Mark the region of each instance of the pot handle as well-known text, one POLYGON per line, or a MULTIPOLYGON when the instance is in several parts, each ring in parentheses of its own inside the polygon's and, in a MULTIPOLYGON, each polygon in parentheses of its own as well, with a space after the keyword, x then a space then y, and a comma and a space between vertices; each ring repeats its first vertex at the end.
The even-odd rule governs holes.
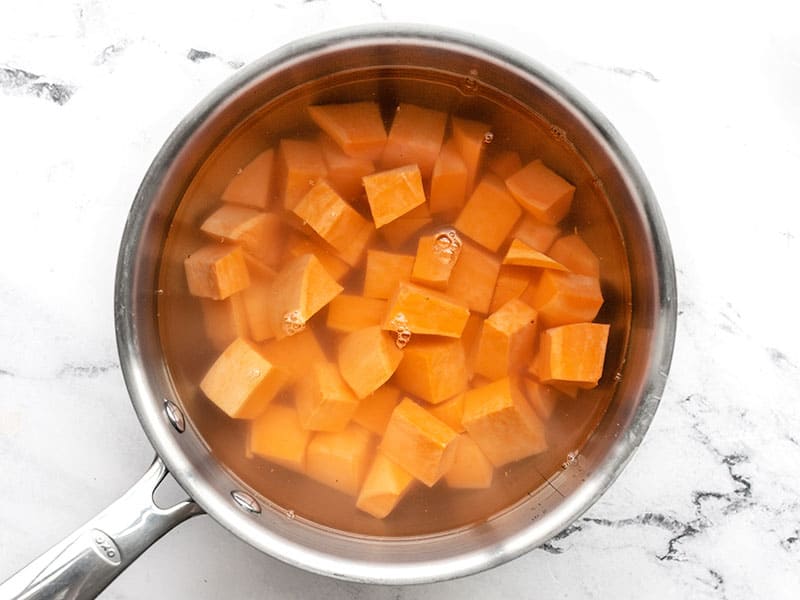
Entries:
POLYGON ((153 494, 168 472, 161 459, 157 456, 144 476, 123 495, 97 516, 0 585, 0 600, 82 600, 94 598, 145 550, 166 533, 188 518, 204 512, 193 500, 187 500, 165 509, 158 507, 153 500, 153 494))

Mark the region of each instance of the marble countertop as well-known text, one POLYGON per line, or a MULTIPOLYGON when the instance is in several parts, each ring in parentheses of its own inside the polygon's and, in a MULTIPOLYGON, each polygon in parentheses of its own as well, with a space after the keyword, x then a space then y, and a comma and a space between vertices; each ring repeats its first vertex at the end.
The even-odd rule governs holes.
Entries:
POLYGON ((116 499, 147 467, 153 454, 129 403, 116 355, 112 306, 115 258, 127 210, 144 171, 173 126, 204 94, 245 63, 297 37, 340 26, 379 21, 418 21, 473 31, 530 54, 568 79, 609 117, 638 156, 658 196, 672 239, 679 283, 679 323, 672 371, 659 411, 642 446, 618 481, 581 519, 543 547, 490 572, 446 583, 406 588, 380 588, 335 581, 305 573, 260 554, 204 516, 185 523, 149 550, 101 595, 108 600, 143 598, 528 598, 795 598, 800 588, 800 339, 797 314, 800 253, 800 198, 791 178, 800 165, 800 40, 790 3, 762 2, 741 10, 725 4, 553 2, 527 7, 501 0, 475 6, 414 0, 275 1, 233 0, 223 3, 74 0, 5 0, 0 8, 0 376, 0 575, 2 580, 116 499))

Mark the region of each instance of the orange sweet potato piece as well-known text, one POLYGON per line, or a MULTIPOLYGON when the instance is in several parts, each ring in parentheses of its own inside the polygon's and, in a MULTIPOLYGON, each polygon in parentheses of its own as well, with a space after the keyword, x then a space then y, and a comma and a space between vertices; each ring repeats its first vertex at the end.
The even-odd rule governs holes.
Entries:
POLYGON ((403 351, 397 348, 392 337, 378 326, 374 326, 348 333, 341 341, 338 348, 338 364, 342 377, 354 391, 360 400, 374 392, 392 376, 403 357, 403 351))
POLYGON ((422 204, 404 215, 385 225, 380 229, 380 233, 387 242, 390 247, 395 250, 403 246, 422 229, 431 225, 433 219, 428 209, 427 204, 422 204))
POLYGON ((383 329, 394 331, 405 328, 412 333, 437 335, 456 338, 460 337, 470 314, 467 306, 451 297, 436 291, 406 282, 401 282, 389 302, 389 306, 382 325, 383 329))
POLYGON ((477 347, 474 366, 475 372, 492 380, 500 379, 529 363, 533 356, 533 346, 536 334, 536 311, 520 299, 512 299, 484 321, 477 347))
POLYGON ((547 447, 544 426, 515 383, 507 377, 466 392, 462 422, 467 431, 493 465, 498 467, 544 451, 547 447))
POLYGON ((531 272, 528 268, 524 267, 509 265, 503 265, 500 269, 490 308, 490 312, 495 312, 503 305, 510 300, 521 297, 531 282, 531 272))
POLYGON ((375 325, 380 325, 387 308, 386 300, 361 296, 342 294, 332 300, 329 305, 326 324, 328 328, 337 331, 347 333, 375 325))
POLYGON ((288 374, 282 369, 273 364, 251 343, 241 338, 237 338, 223 352, 213 364, 200 383, 200 388, 208 398, 231 418, 251 419, 261 414, 266 406, 288 381, 288 374))
POLYGON ((351 157, 345 154, 332 139, 325 135, 322 135, 319 142, 327 169, 326 179, 335 190, 348 202, 354 202, 363 192, 362 178, 374 172, 375 168, 372 160, 351 157))
POLYGON ((410 164, 418 164, 423 179, 429 178, 440 150, 444 136, 448 117, 446 113, 401 102, 396 110, 381 160, 381 167, 388 169, 410 164))
POLYGON ((270 297, 266 309, 272 331, 277 339, 295 334, 302 329, 310 318, 344 290, 325 270, 320 261, 312 254, 306 254, 294 259, 285 265, 277 275, 270 288, 270 297))
POLYGON ((466 197, 469 174, 467 166, 460 154, 453 140, 449 140, 442 146, 433 168, 430 191, 430 212, 435 213, 452 213, 460 211, 464 204, 466 197))
POLYGON ((526 396, 533 409, 544 422, 551 417, 560 398, 561 393, 553 387, 535 381, 526 377, 522 380, 526 396))
POLYGON ((503 264, 531 267, 535 267, 560 271, 569 271, 566 267, 545 254, 534 249, 518 239, 513 239, 503 260, 503 264))
POLYGON ((448 295, 459 299, 467 304, 470 310, 485 314, 489 312, 490 307, 500 269, 500 261, 494 255, 464 240, 459 258, 451 274, 447 290, 448 295))
POLYGON ((532 248, 541 252, 547 252, 553 243, 560 234, 560 229, 556 226, 543 223, 539 221, 530 215, 526 214, 519 222, 513 233, 513 237, 520 240, 532 248))
POLYGON ((292 407, 276 403, 267 406, 263 413, 257 418, 251 422, 248 440, 248 449, 250 453, 264 458, 285 468, 301 473, 305 472, 306 450, 312 433, 301 427, 297 411, 292 407))
POLYGON ((295 402, 302 427, 308 430, 319 431, 339 431, 343 430, 353 415, 358 405, 358 400, 342 378, 336 365, 329 362, 311 363, 308 374, 298 380, 295 392, 295 402))
POLYGON ((454 462, 444 477, 448 487, 462 489, 484 489, 491 486, 494 468, 492 464, 471 437, 467 434, 461 434, 457 442, 454 462))
POLYGON ((308 111, 313 121, 329 136, 336 142, 345 154, 352 157, 375 161, 381 156, 387 139, 386 132, 378 104, 374 102, 356 102, 352 103, 309 106, 308 111))
POLYGON ((236 337, 248 337, 249 333, 246 310, 240 293, 236 293, 224 300, 213 300, 206 298, 200 298, 200 304, 206 336, 214 350, 223 351, 236 337))
POLYGON ((375 227, 379 228, 391 222, 424 203, 426 199, 422 183, 421 174, 418 165, 409 165, 365 176, 362 180, 365 188, 375 227))
POLYGON ((602 292, 597 278, 569 273, 562 273, 546 269, 542 274, 531 298, 532 306, 537 309, 541 323, 545 327, 581 322, 588 322, 594 319, 603 303, 602 292))
POLYGON ((460 393, 444 402, 431 406, 426 409, 437 418, 446 424, 452 429, 458 433, 463 433, 465 430, 461 421, 462 420, 464 404, 464 394, 460 393))
POLYGON ((357 496, 369 468, 374 446, 373 436, 370 432, 354 423, 350 423, 344 430, 337 432, 317 432, 312 438, 307 449, 306 472, 309 477, 351 496, 357 496))
POLYGON ((544 165, 541 160, 534 160, 505 180, 506 185, 513 196, 527 212, 544 223, 554 225, 563 219, 569 211, 575 190, 574 186, 544 165))
POLYGON ((436 405, 468 389, 468 374, 464 349, 460 340, 434 337, 415 339, 405 347, 403 358, 394 375, 393 382, 403 390, 436 405))
POLYGON ((401 400, 401 391, 388 383, 380 387, 371 394, 361 399, 352 419, 357 423, 379 436, 383 435, 392 413, 394 409, 401 400))
POLYGON ((351 271, 351 266, 341 258, 328 249, 320 240, 319 242, 297 233, 293 233, 289 235, 285 250, 285 260, 298 257, 309 253, 315 255, 327 272, 337 281, 341 281, 351 271))
POLYGON ((276 272, 269 267, 249 257, 246 261, 251 282, 250 286, 236 295, 241 296, 244 311, 247 319, 250 338, 255 341, 262 341, 275 336, 269 316, 267 305, 270 300, 272 287, 276 272))
POLYGON ((284 208, 291 210, 301 198, 320 180, 326 177, 327 168, 319 145, 313 141, 285 139, 279 142, 277 157, 277 163, 279 190, 278 195, 284 208))
POLYGON ((279 263, 283 250, 282 222, 276 214, 257 211, 249 208, 231 204, 225 204, 209 216, 203 223, 199 229, 216 240, 226 241, 240 244, 244 251, 267 264, 273 266, 279 263))
POLYGON ((522 214, 522 210, 507 191, 504 182, 492 173, 484 176, 472 194, 455 222, 455 227, 475 241, 492 251, 497 251, 507 237, 522 214))
POLYGON ((467 167, 468 174, 467 183, 468 194, 474 187, 485 145, 486 134, 490 132, 490 127, 484 123, 477 121, 452 117, 451 121, 452 139, 467 167))
POLYGON ((542 334, 536 362, 536 375, 542 382, 555 381, 596 385, 602 374, 609 329, 609 325, 596 323, 576 323, 547 329, 542 334))
POLYGON ((450 467, 455 456, 457 433, 409 398, 404 398, 394 410, 380 445, 380 450, 391 460, 429 487, 434 485, 450 467))
POLYGON ((556 260, 575 273, 599 278, 600 272, 600 260, 578 234, 574 234, 557 239, 552 246, 549 252, 550 257, 556 260))
POLYGON ((225 299, 249 286, 250 280, 244 254, 241 248, 237 246, 214 244, 209 244, 193 252, 184 262, 186 277, 189 291, 192 295, 217 300, 225 299))
POLYGON ((446 289, 453 269, 461 252, 462 242, 455 230, 450 229, 433 235, 421 236, 418 241, 417 250, 411 276, 412 281, 419 284, 442 290, 446 289))
POLYGON ((269 205, 271 200, 274 162, 274 149, 268 149, 258 155, 235 175, 230 181, 223 192, 221 198, 223 202, 238 204, 262 210, 266 209, 269 205))
POLYGON ((368 513, 377 518, 381 519, 388 516, 412 486, 414 482, 413 476, 385 456, 382 452, 378 451, 367 474, 356 503, 357 508, 368 513))
POLYGON ((260 345, 260 351, 273 364, 288 372, 293 381, 306 376, 308 372, 308 365, 328 361, 326 355, 312 329, 307 329, 292 336, 283 338, 279 340, 271 340, 260 345))
POLYGON ((520 170, 522 166, 522 162, 518 153, 511 150, 506 150, 491 158, 488 162, 488 167, 490 171, 504 180, 520 170))
POLYGON ((371 298, 388 299, 394 294, 400 282, 410 280, 414 262, 414 256, 390 253, 377 250, 368 250, 367 255, 364 286, 364 295, 371 298))

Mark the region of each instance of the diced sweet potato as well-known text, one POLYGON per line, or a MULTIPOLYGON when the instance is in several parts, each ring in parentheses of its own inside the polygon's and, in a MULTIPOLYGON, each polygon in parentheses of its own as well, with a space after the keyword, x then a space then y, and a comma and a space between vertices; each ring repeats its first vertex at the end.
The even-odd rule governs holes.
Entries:
POLYGON ((401 103, 396 110, 381 160, 381 168, 388 169, 411 164, 417 164, 424 179, 430 177, 443 140, 447 121, 447 113, 421 107, 411 104, 401 103))
POLYGON ((503 179, 506 179, 521 169, 522 163, 519 154, 512 150, 507 150, 498 154, 490 159, 487 166, 491 172, 503 179))
POLYGON ((269 321, 273 332, 278 339, 295 334, 302 329, 310 318, 344 290, 325 270, 320 261, 312 254, 306 254, 290 261, 276 276, 270 288, 270 301, 267 306, 269 321))
POLYGON ((385 252, 378 250, 368 250, 367 255, 364 286, 364 295, 371 298, 388 299, 395 293, 400 282, 410 280, 414 262, 414 256, 385 252))
POLYGON ((308 365, 327 361, 326 355, 312 329, 307 329, 292 336, 283 338, 279 340, 272 340, 260 345, 260 351, 273 364, 288 372, 293 381, 306 376, 308 372, 308 365))
POLYGON ((415 236, 419 231, 432 224, 433 219, 428 209, 427 204, 422 204, 404 215, 385 225, 380 229, 380 233, 392 249, 399 249, 415 236))
POLYGON ((404 356, 394 375, 393 382, 405 391, 436 405, 468 389, 468 375, 464 349, 459 339, 435 338, 414 339, 404 350, 404 356))
POLYGON ((403 326, 411 333, 436 335, 456 338, 460 337, 470 313, 466 305, 447 295, 407 282, 401 282, 389 302, 389 306, 382 327, 387 330, 397 331, 403 326))
POLYGON ((475 372, 492 380, 500 379, 530 363, 533 356, 533 347, 536 334, 536 311, 520 299, 512 299, 484 321, 477 348, 474 366, 475 372))
POLYGON ((338 349, 338 365, 343 378, 354 391, 360 400, 374 392, 390 378, 397 368, 403 356, 403 351, 397 348, 392 337, 378 326, 373 326, 350 333, 341 340, 338 349))
POLYGON ((544 451, 547 447, 544 426, 515 384, 508 377, 466 392, 462 423, 471 437, 494 466, 498 467, 544 451))
POLYGON ((547 252, 553 243, 560 234, 561 230, 556 226, 543 223, 526 213, 519 222, 511 236, 522 241, 532 248, 541 252, 547 252))
POLYGON ((485 314, 489 312, 490 307, 500 269, 500 262, 495 256, 464 240, 459 258, 451 274, 447 290, 447 294, 466 303, 470 310, 485 314))
POLYGON ((341 294, 332 300, 328 306, 327 327, 332 330, 347 333, 368 327, 381 324, 387 308, 386 300, 353 295, 341 294))
POLYGON ((224 300, 213 300, 206 298, 200 298, 200 304, 206 336, 213 348, 218 351, 223 351, 236 337, 248 337, 249 333, 246 311, 242 300, 241 293, 237 293, 224 300))
POLYGON ((566 267, 545 254, 534 249, 518 239, 513 239, 503 260, 503 264, 550 269, 558 271, 569 271, 566 267))
POLYGON ((596 323, 576 323, 547 329, 542 334, 536 362, 537 367, 536 374, 541 382, 556 381, 596 385, 602 374, 609 329, 609 325, 596 323))
POLYGON ((462 333, 461 339, 468 361, 470 358, 469 354, 474 345, 476 344, 481 331, 484 319, 481 315, 472 312, 462 333))
POLYGON ((531 298, 531 304, 538 310, 540 321, 544 327, 549 327, 566 324, 593 321, 603 303, 603 298, 598 279, 589 276, 545 270, 542 274, 531 298))
POLYGON ((326 179, 335 190, 347 201, 352 203, 362 194, 363 190, 362 178, 374 172, 375 168, 372 160, 351 157, 345 154, 329 136, 322 135, 319 142, 327 169, 326 179))
POLYGON ((414 482, 413 476, 385 456, 382 452, 378 451, 372 463, 358 497, 356 505, 359 509, 368 513, 377 518, 381 519, 388 516, 412 486, 414 482))
POLYGON ((279 190, 278 195, 284 208, 291 210, 302 197, 320 180, 326 177, 327 169, 319 145, 315 142, 303 140, 283 139, 279 144, 277 156, 277 163, 279 190))
POLYGON ((350 423, 342 432, 317 432, 312 438, 307 448, 306 471, 307 475, 323 484, 352 496, 357 496, 364 480, 372 457, 374 443, 372 433, 354 423, 350 423))
POLYGON ((458 151, 454 142, 450 140, 443 145, 434 165, 431 181, 429 205, 431 213, 458 213, 465 203, 469 173, 466 164, 458 151))
POLYGON ((241 206, 230 204, 225 204, 207 218, 201 226, 201 231, 218 241, 226 241, 240 244, 244 251, 272 267, 279 263, 283 250, 282 222, 278 216, 272 213, 265 213, 241 206))
POLYGON ((366 192, 375 226, 379 228, 395 220, 426 201, 420 171, 417 165, 407 165, 387 171, 383 171, 366 176, 362 179, 366 192))
POLYGON ((570 382, 555 381, 551 381, 547 384, 556 390, 561 393, 573 399, 576 399, 581 389, 580 385, 570 382))
POLYGON ((492 464, 471 437, 467 434, 461 434, 456 444, 455 458, 450 468, 445 474, 444 478, 449 487, 461 489, 484 489, 491 486, 494 468, 492 464))
POLYGON ((560 398, 561 393, 553 387, 535 381, 526 377, 522 380, 526 396, 533 409, 542 420, 546 421, 551 417, 560 398))
POLYGON ((378 104, 374 102, 353 102, 355 103, 335 104, 308 107, 309 114, 314 122, 339 145, 343 152, 349 156, 374 161, 381 157, 387 138, 385 129, 378 104))
POLYGON ((544 165, 541 160, 534 160, 508 178, 506 182, 508 189, 521 206, 534 217, 547 224, 554 225, 561 221, 569 211, 575 190, 574 186, 544 165))
POLYGON ((460 393, 444 402, 428 407, 427 410, 437 418, 446 424, 452 429, 458 433, 463 433, 465 430, 461 421, 462 420, 464 404, 464 394, 460 393))
POLYGON ((200 383, 200 388, 206 396, 231 418, 251 419, 261 414, 267 405, 288 381, 288 374, 281 368, 273 364, 251 343, 241 338, 237 338, 223 352, 213 364, 200 383))
POLYGON ((237 295, 241 297, 249 328, 250 338, 255 341, 261 341, 275 337, 267 306, 270 301, 272 285, 276 275, 275 271, 269 267, 251 258, 246 260, 251 282, 250 286, 237 295))
POLYGON ((336 281, 340 281, 352 270, 350 265, 327 248, 322 242, 318 242, 298 234, 293 233, 289 237, 286 246, 286 257, 296 258, 309 253, 317 257, 325 269, 336 281))
POLYGON ((450 229, 433 235, 423 236, 419 238, 414 264, 411 276, 411 280, 419 284, 442 290, 446 289, 453 269, 461 252, 462 242, 455 230, 450 229))
POLYGON ((394 409, 401 400, 401 391, 388 383, 380 387, 371 394, 361 399, 352 419, 359 424, 378 436, 382 436, 394 409))
POLYGON ((552 246, 549 252, 550 257, 562 264, 574 273, 595 277, 599 277, 600 273, 600 260, 578 234, 574 234, 557 239, 552 246))
POLYGON ((189 291, 192 295, 217 300, 225 299, 249 286, 250 281, 243 251, 239 246, 235 246, 216 244, 209 244, 193 252, 189 257, 185 259, 184 264, 189 291))
POLYGON ((406 398, 394 409, 379 449, 391 460, 429 487, 434 485, 450 467, 455 456, 455 444, 458 434, 411 399, 406 398))
POLYGON ((251 423, 248 440, 248 449, 250 453, 264 458, 285 468, 301 473, 305 472, 306 450, 312 434, 301 427, 297 412, 293 407, 276 403, 268 405, 262 414, 251 423))
POLYGON ((492 251, 497 251, 507 237, 523 212, 508 192, 503 181, 493 174, 484 175, 455 222, 455 227, 475 241, 492 251))
POLYGON ((452 139, 467 167, 468 174, 467 183, 467 194, 473 189, 485 145, 486 134, 490 132, 490 127, 484 123, 477 121, 451 117, 452 139))
POLYGON ((335 190, 325 181, 319 181, 295 206, 292 211, 299 217, 339 253, 340 257, 351 265, 357 264, 364 253, 374 231, 371 223, 365 219, 337 194, 335 190))
POLYGON ((262 210, 266 209, 269 205, 271 200, 274 159, 274 149, 268 149, 258 155, 235 175, 230 181, 223 192, 221 198, 223 202, 238 204, 262 210))
POLYGON ((295 401, 301 424, 306 430, 321 431, 342 431, 350 420, 358 405, 358 400, 342 378, 336 365, 328 362, 311 364, 307 375, 298 380, 295 393, 295 401))
POLYGON ((509 265, 503 265, 500 269, 490 307, 490 311, 494 312, 507 302, 512 299, 521 297, 531 282, 531 270, 525 267, 509 265))

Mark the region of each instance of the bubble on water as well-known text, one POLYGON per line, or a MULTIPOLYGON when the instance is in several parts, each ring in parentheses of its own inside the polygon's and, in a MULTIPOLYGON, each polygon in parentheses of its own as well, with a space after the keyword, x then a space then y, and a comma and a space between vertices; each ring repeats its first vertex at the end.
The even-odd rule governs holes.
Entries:
POLYGON ((407 345, 411 338, 411 332, 408 326, 408 322, 406 316, 402 313, 397 313, 391 321, 390 324, 392 328, 396 333, 396 338, 395 343, 398 348, 402 349, 407 345))
POLYGON ((282 324, 283 332, 288 336, 294 335, 304 330, 306 326, 306 324, 299 310, 295 310, 285 314, 282 320, 282 324))
POLYGON ((577 462, 578 455, 578 451, 575 450, 568 453, 565 462, 561 464, 562 469, 566 470, 577 462))
POLYGON ((164 294, 164 290, 159 288, 155 292, 155 294, 159 296, 164 294))
POLYGON ((295 518, 296 514, 294 510, 288 510, 286 513, 287 519, 288 517, 291 521, 292 520, 295 518))
POLYGON ((260 377, 262 373, 261 369, 257 368, 253 368, 249 370, 248 374, 250 378, 255 379, 259 378, 260 377))
POLYGON ((467 94, 471 94, 475 93, 478 89, 479 85, 477 80, 478 72, 476 69, 471 69, 469 72, 467 77, 462 81, 461 88, 462 92, 467 94))
POLYGON ((436 258, 445 264, 449 264, 455 262, 460 254, 463 243, 454 229, 447 229, 436 234, 434 242, 433 251, 436 258))
POLYGON ((618 382, 622 380, 622 376, 623 377, 621 372, 617 372, 614 376, 614 381, 618 382))
POLYGON ((241 175, 243 171, 243 169, 242 168, 238 168, 236 171, 236 175, 241 175))
POLYGON ((488 145, 492 143, 494 139, 494 135, 493 132, 489 131, 484 134, 483 141, 484 144, 488 145))

